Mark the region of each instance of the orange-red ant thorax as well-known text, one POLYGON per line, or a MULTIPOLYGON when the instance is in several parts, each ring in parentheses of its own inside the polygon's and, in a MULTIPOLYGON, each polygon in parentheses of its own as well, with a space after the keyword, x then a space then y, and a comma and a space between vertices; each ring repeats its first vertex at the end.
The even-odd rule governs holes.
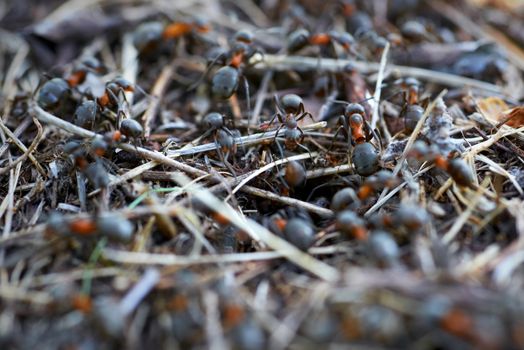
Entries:
POLYGON ((168 24, 164 30, 162 35, 164 39, 173 39, 178 38, 187 34, 190 33, 193 28, 192 24, 187 23, 183 23, 177 22, 176 23, 168 24))
POLYGON ((311 44, 316 45, 328 45, 331 41, 331 39, 329 35, 325 33, 320 33, 322 34, 318 34, 311 36, 310 41, 311 44))
POLYGON ((93 220, 89 219, 78 219, 74 221, 72 221, 69 225, 69 227, 72 232, 76 234, 83 235, 89 235, 93 234, 96 230, 96 224, 93 220))
POLYGON ((440 155, 436 155, 434 160, 435 164, 436 167, 445 170, 447 170, 449 165, 448 161, 444 156, 440 155))
POLYGON ((244 53, 240 51, 240 52, 235 53, 232 57, 229 65, 236 68, 239 68, 243 61, 244 57, 244 53))
POLYGON ((85 71, 79 70, 81 71, 76 71, 71 74, 66 80, 69 86, 71 87, 75 87, 83 83, 85 79, 87 74, 86 71, 85 71))

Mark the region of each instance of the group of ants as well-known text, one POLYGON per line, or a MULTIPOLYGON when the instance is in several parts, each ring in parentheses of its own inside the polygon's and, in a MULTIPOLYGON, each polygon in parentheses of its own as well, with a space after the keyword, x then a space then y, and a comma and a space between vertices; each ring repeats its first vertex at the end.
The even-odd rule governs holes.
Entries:
MULTIPOLYGON (((399 185, 401 179, 388 170, 381 169, 381 143, 376 131, 368 123, 369 116, 363 103, 345 103, 344 113, 340 116, 330 149, 342 136, 345 142, 347 154, 354 173, 362 177, 359 186, 344 188, 335 194, 329 205, 335 214, 333 227, 341 233, 358 240, 369 240, 373 251, 388 264, 399 254, 395 242, 388 232, 402 230, 406 232, 421 229, 430 214, 416 204, 402 204, 392 213, 382 213, 370 219, 364 218, 358 210, 366 200, 385 188, 391 189, 399 185)), ((113 131, 101 134, 88 141, 75 139, 65 143, 63 152, 72 160, 76 169, 82 172, 95 189, 106 189, 110 183, 108 173, 101 159, 117 148, 120 142, 143 142, 144 128, 138 121, 127 116, 123 107, 126 93, 141 89, 120 76, 107 82, 102 96, 94 96, 87 92, 82 94, 83 102, 79 102, 71 122, 82 128, 92 129, 100 114, 112 116, 113 131)), ((222 64, 210 80, 213 97, 224 100, 234 95, 243 79, 247 84, 247 78, 241 73, 256 52, 251 33, 241 30, 234 35, 230 49, 218 54, 210 65, 222 64)), ((83 236, 105 236, 128 242, 132 237, 135 226, 126 218, 118 214, 100 213, 95 217, 83 219, 71 218, 54 212, 48 222, 48 232, 67 235, 71 233, 83 236)), ((299 123, 307 118, 315 121, 311 113, 307 111, 302 98, 295 94, 286 94, 280 97, 275 96, 276 112, 262 129, 267 131, 278 121, 273 142, 277 144, 283 159, 284 153, 278 141, 283 139, 285 149, 291 152, 299 148, 309 150, 302 142, 306 136, 299 123)), ((37 104, 45 110, 59 115, 61 104, 71 96, 71 92, 81 85, 89 74, 100 74, 105 68, 96 58, 87 58, 78 63, 63 77, 50 79, 41 86, 37 95, 37 104)), ((455 154, 442 154, 439 149, 419 139, 408 152, 409 158, 427 162, 444 171, 460 186, 473 187, 473 176, 465 161, 455 154)), ((175 23, 164 26, 157 23, 145 23, 136 30, 134 44, 140 54, 153 51, 165 41, 210 30, 205 24, 196 21, 188 23, 175 23)), ((222 113, 212 112, 204 116, 203 121, 206 131, 201 139, 211 136, 221 161, 236 179, 236 174, 228 159, 237 152, 238 136, 227 127, 227 119, 222 113)), ((304 251, 314 243, 315 232, 312 222, 302 216, 285 218, 281 215, 268 226, 304 251)), ((304 30, 298 30, 289 36, 287 47, 291 54, 308 45, 339 45, 350 52, 353 42, 351 36, 333 32, 312 35, 304 30)), ((410 135, 426 110, 418 103, 420 84, 415 78, 402 79, 404 103, 400 116, 405 122, 405 134, 410 135)), ((284 188, 283 193, 290 194, 289 189, 303 185, 306 178, 306 170, 299 161, 290 161, 279 175, 284 188)))

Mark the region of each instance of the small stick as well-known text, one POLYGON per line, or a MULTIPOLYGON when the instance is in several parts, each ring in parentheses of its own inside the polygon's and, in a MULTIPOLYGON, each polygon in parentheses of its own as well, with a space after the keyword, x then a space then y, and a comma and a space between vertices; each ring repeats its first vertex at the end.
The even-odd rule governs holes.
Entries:
POLYGON ((159 104, 164 96, 166 89, 175 68, 176 64, 176 60, 173 60, 168 66, 164 67, 158 78, 155 83, 150 94, 150 101, 148 106, 142 118, 144 129, 144 136, 146 139, 149 138, 151 131, 151 123, 153 122, 154 118, 157 113, 159 104))
POLYGON ((449 230, 442 238, 442 242, 445 244, 449 244, 455 237, 471 215, 473 211, 478 204, 479 203, 479 199, 482 195, 484 190, 487 186, 491 178, 486 177, 481 185, 477 190, 474 195, 471 199, 465 211, 461 213, 461 215, 455 219, 453 226, 449 230))
MULTIPOLYGON (((274 251, 262 251, 243 253, 238 253, 192 256, 185 256, 170 254, 163 254, 125 251, 104 247, 103 252, 104 258, 111 261, 123 264, 136 265, 152 265, 175 266, 184 266, 223 263, 236 263, 254 261, 272 260, 281 258, 285 256, 282 252, 274 251)), ((324 247, 318 247, 310 248, 309 251, 312 255, 327 255, 336 253, 340 251, 346 251, 338 246, 328 246, 324 247)))
POLYGON ((328 168, 322 168, 310 170, 309 169, 306 173, 306 177, 307 179, 311 179, 320 177, 333 175, 337 174, 350 172, 351 174, 353 171, 353 169, 351 165, 347 164, 337 166, 328 168))
MULTIPOLYGON (((131 153, 136 153, 144 157, 170 166, 195 176, 200 176, 208 174, 201 170, 192 167, 183 163, 174 160, 158 152, 152 151, 134 145, 123 143, 118 144, 118 148, 131 153)), ((31 108, 31 110, 38 119, 44 122, 51 124, 76 135, 86 138, 92 138, 96 136, 96 133, 82 128, 61 119, 45 111, 33 102, 31 108)))
POLYGON ((36 148, 42 139, 43 129, 41 125, 36 118, 33 118, 33 120, 38 129, 37 134, 33 141, 29 147, 24 153, 23 155, 18 158, 13 162, 6 167, 2 168, 0 168, 0 175, 4 174, 19 163, 24 161, 25 159, 29 157, 36 148))
POLYGON ((334 282, 340 278, 340 274, 338 270, 322 262, 303 252, 293 245, 271 232, 261 225, 254 221, 243 217, 231 207, 213 195, 210 191, 195 184, 188 186, 189 180, 182 172, 175 175, 175 180, 182 186, 187 186, 187 191, 203 202, 206 206, 227 218, 232 224, 245 232, 255 240, 263 243, 278 252, 281 252, 285 258, 322 279, 327 281, 334 282))
MULTIPOLYGON (((380 69, 380 65, 376 63, 344 59, 316 58, 301 56, 272 55, 266 53, 263 57, 260 55, 255 55, 250 62, 254 69, 264 71, 270 69, 276 71, 287 71, 291 70, 302 71, 316 71, 320 70, 330 72, 342 72, 349 64, 353 69, 365 74, 376 72, 380 69), (319 66, 319 59, 321 63, 319 66)), ((504 90, 500 87, 493 84, 487 83, 481 81, 452 74, 413 67, 395 65, 391 63, 390 69, 399 73, 404 76, 409 76, 453 87, 461 88, 468 86, 496 94, 504 94, 504 90)))
POLYGON ((250 194, 277 202, 293 207, 299 207, 323 217, 333 217, 334 213, 332 210, 320 207, 310 203, 293 198, 278 195, 270 191, 263 190, 255 187, 249 186, 245 186, 241 188, 242 192, 250 194))
POLYGON ((374 95, 374 101, 372 117, 371 122, 371 127, 373 131, 376 127, 377 123, 379 120, 379 109, 380 101, 382 86, 382 82, 384 78, 384 73, 386 65, 388 52, 389 52, 390 45, 388 42, 385 47, 381 58, 375 90, 374 95))
MULTIPOLYGON (((4 123, 0 118, 0 127, 6 134, 24 154, 27 154, 27 156, 35 166, 37 170, 42 176, 46 177, 46 172, 36 159, 32 154, 30 151, 29 153, 27 148, 18 138, 4 123)), ((37 143, 35 146, 36 147, 37 143)))
POLYGON ((245 178, 233 189, 231 194, 226 197, 224 201, 228 202, 229 198, 250 181, 261 174, 262 174, 276 166, 292 161, 312 158, 318 155, 317 151, 312 153, 307 153, 278 160, 270 163, 266 165, 261 168, 254 171, 245 178))

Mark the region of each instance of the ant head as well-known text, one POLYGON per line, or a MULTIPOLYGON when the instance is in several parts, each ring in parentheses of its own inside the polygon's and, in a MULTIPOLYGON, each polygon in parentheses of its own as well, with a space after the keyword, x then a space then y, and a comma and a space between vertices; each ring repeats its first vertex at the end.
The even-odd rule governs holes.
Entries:
POLYGON ((287 39, 287 50, 292 53, 298 51, 308 45, 310 36, 310 32, 308 30, 301 28, 290 33, 287 39))
POLYGON ((254 39, 254 36, 252 32, 245 30, 240 30, 236 32, 234 36, 234 41, 247 44, 252 44, 254 39))
POLYGON ((212 112, 210 113, 209 113, 205 116, 203 121, 204 125, 208 128, 218 129, 224 126, 224 119, 222 114, 216 112, 212 112))
POLYGON ((344 113, 346 117, 352 116, 354 114, 358 114, 363 115, 365 114, 365 110, 363 106, 361 104, 357 103, 349 103, 346 107, 344 113))
POLYGON ((109 82, 108 84, 108 88, 109 88, 114 92, 118 90, 118 87, 126 92, 133 92, 134 88, 133 84, 126 79, 122 77, 117 77, 109 82), (112 90, 116 88, 116 90, 112 90))
POLYGON ((303 105, 303 101, 301 97, 295 94, 286 94, 281 98, 280 102, 283 109, 287 114, 297 114, 300 109, 301 105, 303 105))

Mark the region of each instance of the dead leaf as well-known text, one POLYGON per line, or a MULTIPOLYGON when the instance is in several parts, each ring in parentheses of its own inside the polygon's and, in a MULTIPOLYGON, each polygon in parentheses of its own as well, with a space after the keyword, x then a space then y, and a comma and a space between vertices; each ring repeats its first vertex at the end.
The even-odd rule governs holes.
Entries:
POLYGON ((477 101, 477 105, 480 111, 484 116, 487 119, 493 123, 498 123, 502 120, 499 119, 500 114, 509 109, 509 106, 501 99, 497 97, 488 97, 477 101))
POLYGON ((500 122, 507 121, 503 124, 510 126, 514 128, 518 128, 524 125, 524 106, 518 106, 507 111, 503 112, 499 115, 500 122))

